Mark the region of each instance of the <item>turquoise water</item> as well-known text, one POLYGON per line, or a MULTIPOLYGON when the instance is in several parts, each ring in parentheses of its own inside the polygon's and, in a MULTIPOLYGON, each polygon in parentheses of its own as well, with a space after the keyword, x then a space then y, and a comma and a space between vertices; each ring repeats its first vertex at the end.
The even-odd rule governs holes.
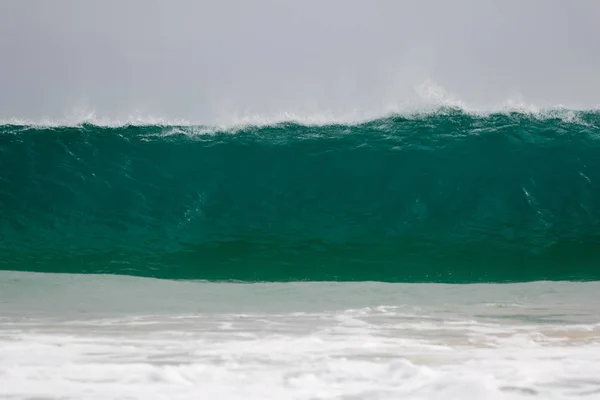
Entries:
POLYGON ((290 122, 271 125, 224 128, 200 126, 64 126, 0 125, 0 269, 48 272, 105 273, 179 279, 262 281, 351 281, 370 280, 396 282, 506 282, 544 280, 600 280, 600 112, 558 112, 544 117, 517 113, 474 115, 452 109, 419 116, 392 116, 359 124, 305 125, 290 122))

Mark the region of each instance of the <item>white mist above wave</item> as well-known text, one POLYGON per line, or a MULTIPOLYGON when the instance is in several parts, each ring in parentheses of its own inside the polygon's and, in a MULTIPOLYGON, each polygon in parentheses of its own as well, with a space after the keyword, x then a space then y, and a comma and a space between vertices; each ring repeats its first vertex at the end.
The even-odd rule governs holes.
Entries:
POLYGON ((537 396, 556 399, 600 398, 600 316, 598 283, 549 282, 461 285, 357 283, 275 283, 243 284, 173 281, 113 276, 38 274, 1 271, 0 277, 0 397, 16 399, 44 398, 49 399, 174 399, 196 397, 227 399, 448 399, 525 399, 537 396))
POLYGON ((299 109, 292 110, 229 112, 200 120, 175 118, 145 114, 139 111, 124 117, 113 117, 106 115, 99 115, 93 110, 83 107, 74 108, 59 118, 45 118, 34 120, 14 118, 0 119, 0 125, 32 126, 37 127, 74 127, 88 124, 105 127, 142 126, 181 126, 204 127, 198 133, 211 132, 218 130, 230 130, 248 126, 266 126, 289 122, 310 126, 321 126, 335 124, 356 124, 396 115, 408 118, 418 118, 445 113, 449 110, 457 110, 469 115, 483 117, 493 114, 518 113, 541 119, 558 118, 565 122, 578 122, 577 113, 588 111, 595 112, 600 110, 600 105, 592 107, 583 107, 572 105, 557 104, 553 106, 540 106, 527 102, 518 96, 513 99, 508 99, 495 105, 486 106, 468 103, 449 93, 430 79, 413 89, 416 95, 415 100, 395 103, 383 104, 361 109, 327 109, 320 111, 311 111, 299 109))

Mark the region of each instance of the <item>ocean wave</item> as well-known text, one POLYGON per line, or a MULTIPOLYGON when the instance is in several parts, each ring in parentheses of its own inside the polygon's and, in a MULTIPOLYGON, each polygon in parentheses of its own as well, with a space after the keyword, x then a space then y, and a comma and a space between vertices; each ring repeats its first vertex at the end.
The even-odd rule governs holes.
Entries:
POLYGON ((220 128, 212 126, 154 125, 99 126, 87 123, 75 127, 15 125, 0 125, 0 268, 52 272, 111 273, 171 278, 218 280, 358 280, 447 282, 600 279, 600 140, 600 112, 554 110, 554 114, 499 113, 480 116, 449 108, 416 117, 394 115, 357 124, 306 125, 288 121, 276 124, 220 128))

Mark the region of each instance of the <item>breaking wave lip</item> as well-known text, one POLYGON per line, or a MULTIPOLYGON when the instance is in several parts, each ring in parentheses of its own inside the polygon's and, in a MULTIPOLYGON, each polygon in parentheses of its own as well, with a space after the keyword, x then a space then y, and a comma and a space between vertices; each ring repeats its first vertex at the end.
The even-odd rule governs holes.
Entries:
POLYGON ((308 128, 335 127, 359 127, 369 124, 378 124, 384 127, 395 124, 398 119, 408 121, 419 121, 434 117, 443 117, 452 118, 468 117, 481 120, 502 116, 509 117, 517 122, 525 120, 558 120, 562 123, 597 129, 600 125, 596 122, 596 117, 600 117, 600 107, 584 109, 563 108, 507 107, 495 110, 491 109, 486 111, 467 109, 456 106, 442 105, 438 107, 407 109, 381 114, 366 115, 361 118, 355 116, 337 117, 332 114, 325 114, 302 116, 292 113, 283 113, 269 117, 254 115, 233 118, 227 123, 209 125, 182 120, 173 120, 151 117, 137 117, 124 120, 112 120, 105 118, 98 118, 93 114, 87 114, 85 118, 66 120, 45 120, 37 122, 17 119, 0 120, 0 128, 18 128, 13 134, 23 133, 31 129, 38 130, 68 128, 81 129, 87 127, 104 129, 143 128, 148 127, 161 128, 161 132, 146 133, 142 136, 151 137, 166 137, 176 135, 183 135, 191 138, 224 134, 236 134, 260 129, 283 126, 288 124, 308 128), (590 115, 594 120, 590 121, 590 115))
POLYGON ((219 116, 213 121, 197 121, 186 119, 175 119, 138 113, 122 119, 115 119, 105 116, 98 116, 95 111, 86 109, 77 109, 68 116, 60 118, 45 118, 37 121, 33 120, 16 118, 0 119, 0 126, 15 126, 41 128, 80 127, 84 125, 112 128, 132 126, 199 127, 209 132, 236 131, 250 126, 257 127, 270 126, 286 123, 291 123, 305 126, 356 125, 394 117, 410 119, 421 119, 433 116, 458 113, 469 116, 481 118, 502 114, 506 115, 517 114, 536 119, 559 119, 565 122, 580 122, 579 115, 587 113, 600 113, 600 104, 590 107, 582 107, 559 104, 552 106, 541 106, 518 99, 510 99, 496 106, 486 107, 472 105, 454 97, 433 82, 427 81, 415 89, 420 100, 416 102, 408 102, 384 105, 370 110, 357 109, 341 112, 326 110, 310 113, 286 110, 278 112, 264 113, 230 113, 219 116))
POLYGON ((15 118, 0 120, 0 126, 10 126, 26 128, 47 129, 70 127, 79 128, 87 125, 102 128, 143 127, 153 126, 157 127, 194 128, 193 134, 207 134, 219 132, 228 132, 232 133, 251 127, 266 127, 289 123, 309 127, 318 127, 336 125, 354 126, 394 118, 404 118, 410 120, 425 119, 429 117, 457 114, 479 118, 485 118, 497 115, 511 115, 515 114, 525 117, 539 120, 558 119, 565 123, 575 123, 587 125, 579 116, 588 113, 596 114, 600 113, 600 107, 584 109, 562 108, 507 107, 502 109, 485 111, 466 109, 458 107, 441 106, 436 108, 392 111, 383 114, 345 115, 340 117, 333 114, 315 114, 303 116, 295 113, 287 112, 269 116, 253 115, 238 116, 232 117, 228 123, 207 124, 181 119, 173 119, 150 117, 138 117, 121 120, 113 120, 106 118, 99 118, 90 113, 86 118, 72 119, 59 119, 53 120, 47 119, 36 121, 15 118))

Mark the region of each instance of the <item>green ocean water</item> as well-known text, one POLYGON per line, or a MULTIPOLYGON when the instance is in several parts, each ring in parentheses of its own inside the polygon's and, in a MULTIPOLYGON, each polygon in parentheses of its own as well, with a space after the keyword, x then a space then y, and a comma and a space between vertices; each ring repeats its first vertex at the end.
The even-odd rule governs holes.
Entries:
POLYGON ((357 124, 306 125, 290 122, 261 126, 226 128, 199 126, 126 126, 110 127, 87 124, 71 126, 0 125, 0 269, 45 272, 121 274, 176 279, 255 281, 287 281, 488 282, 510 282, 540 280, 600 280, 600 112, 560 111, 543 116, 518 113, 472 115, 457 109, 414 116, 393 116, 357 124))

